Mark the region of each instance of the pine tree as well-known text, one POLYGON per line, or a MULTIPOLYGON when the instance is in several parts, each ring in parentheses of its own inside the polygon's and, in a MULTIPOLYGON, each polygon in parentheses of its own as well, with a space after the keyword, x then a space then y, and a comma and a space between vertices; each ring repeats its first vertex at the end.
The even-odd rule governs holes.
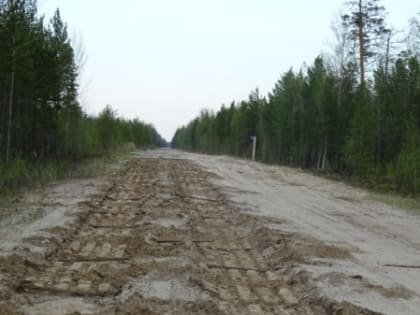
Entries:
POLYGON ((385 8, 380 4, 381 0, 351 0, 345 2, 351 11, 350 13, 342 16, 343 23, 350 31, 349 37, 358 43, 359 51, 360 83, 365 82, 366 62, 376 55, 375 49, 385 34, 389 33, 389 31, 385 26, 385 22, 384 18, 385 14, 385 8))
POLYGON ((371 95, 365 84, 361 84, 358 89, 353 100, 354 101, 355 111, 351 123, 348 138, 346 142, 346 162, 347 170, 351 173, 366 179, 371 179, 373 174, 374 167, 375 147, 375 141, 376 137, 375 130, 375 122, 371 95))

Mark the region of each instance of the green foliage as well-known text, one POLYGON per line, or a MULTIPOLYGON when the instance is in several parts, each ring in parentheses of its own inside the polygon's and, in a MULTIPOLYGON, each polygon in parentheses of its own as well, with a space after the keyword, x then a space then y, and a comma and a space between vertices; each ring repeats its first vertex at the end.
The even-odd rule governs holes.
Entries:
POLYGON ((0 192, 7 188, 12 189, 17 187, 23 184, 28 181, 29 177, 29 170, 26 163, 22 158, 18 157, 8 164, 7 168, 3 166, 0 169, 0 192))
POLYGON ((374 165, 375 139, 375 124, 371 98, 368 90, 363 83, 358 89, 354 97, 354 106, 356 107, 349 132, 349 137, 346 143, 346 160, 348 169, 351 173, 356 174, 365 178, 370 178, 373 174, 374 165))
POLYGON ((78 88, 77 80, 78 68, 66 25, 62 18, 58 9, 49 23, 45 23, 44 17, 37 17, 37 4, 35 0, 0 0, 0 189, 11 188, 21 185, 35 177, 42 181, 53 177, 62 169, 62 165, 82 158, 104 154, 127 143, 133 143, 139 147, 150 147, 163 145, 164 141, 152 126, 137 120, 125 120, 117 116, 116 112, 108 105, 97 117, 87 117, 77 100, 78 88))
POLYGON ((420 186, 420 139, 419 137, 420 133, 417 129, 413 122, 410 122, 407 128, 407 132, 406 141, 402 149, 397 158, 395 167, 394 172, 395 181, 399 190, 403 191, 407 191, 415 193, 419 190, 420 186))
POLYGON ((338 34, 339 41, 327 68, 322 57, 317 57, 306 73, 290 70, 281 76, 266 99, 257 92, 252 92, 249 100, 231 104, 229 111, 224 107, 214 115, 198 118, 177 131, 172 141, 172 145, 179 148, 210 153, 232 154, 243 157, 250 157, 250 136, 257 135, 257 158, 264 162, 279 163, 313 169, 332 171, 353 176, 384 190, 393 189, 414 194, 419 193, 420 153, 420 104, 419 17, 411 18, 407 49, 397 54, 391 42, 391 30, 387 28, 384 20, 385 10, 380 0, 349 0, 344 3, 349 11, 341 17, 342 34, 338 34), (357 68, 359 68, 360 79, 357 83, 357 68), (373 64, 377 59, 381 61, 378 65, 373 64), (391 56, 401 56, 396 60, 391 56), (371 69, 374 75, 370 76, 371 69))
POLYGON ((420 157, 420 67, 417 58, 409 57, 396 61, 388 75, 380 66, 375 73, 374 89, 370 89, 364 82, 358 86, 354 78, 354 64, 346 65, 339 75, 326 69, 322 58, 318 57, 308 69, 306 74, 287 71, 275 85, 267 100, 256 91, 252 92, 248 100, 232 104, 229 109, 224 106, 215 114, 204 111, 186 126, 178 129, 172 141, 172 145, 177 148, 208 153, 231 154, 242 157, 251 157, 251 136, 257 134, 257 158, 265 162, 285 164, 320 170, 329 170, 353 176, 382 189, 396 188, 403 192, 419 193, 420 157))
MULTIPOLYGON (((346 0, 346 4, 350 10, 349 14, 344 14, 342 17, 343 24, 348 31, 348 35, 350 39, 357 43, 359 48, 358 53, 360 72, 360 82, 365 83, 365 63, 371 60, 374 56, 378 55, 378 51, 380 51, 380 47, 384 41, 385 36, 389 34, 390 30, 385 27, 385 9, 380 0, 346 0)), ((352 53, 357 54, 354 50, 352 53)))
POLYGON ((118 144, 120 142, 119 139, 121 137, 120 132, 118 128, 118 123, 116 119, 116 114, 110 106, 106 106, 104 110, 100 113, 98 118, 96 121, 96 126, 101 147, 102 150, 107 151, 118 144))

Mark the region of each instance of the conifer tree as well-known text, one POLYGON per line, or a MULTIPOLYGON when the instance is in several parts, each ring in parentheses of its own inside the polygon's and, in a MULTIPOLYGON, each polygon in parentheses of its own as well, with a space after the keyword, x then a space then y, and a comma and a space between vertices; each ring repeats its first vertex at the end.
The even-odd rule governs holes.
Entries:
POLYGON ((381 43, 384 35, 390 32, 385 25, 385 9, 380 0, 350 0, 345 2, 351 12, 342 16, 343 23, 350 31, 349 35, 351 39, 357 42, 359 51, 360 82, 365 83, 366 62, 376 55, 376 51, 377 45, 381 43))

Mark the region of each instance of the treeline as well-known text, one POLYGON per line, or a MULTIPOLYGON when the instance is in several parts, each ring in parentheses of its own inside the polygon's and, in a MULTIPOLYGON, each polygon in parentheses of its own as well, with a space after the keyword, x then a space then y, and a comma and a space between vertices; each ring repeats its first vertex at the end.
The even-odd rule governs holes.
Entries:
POLYGON ((106 106, 104 110, 95 118, 87 118, 88 122, 83 136, 75 143, 84 146, 90 153, 99 154, 117 148, 123 144, 127 143, 131 143, 138 147, 152 148, 159 146, 165 146, 166 142, 158 133, 153 126, 138 120, 139 119, 129 120, 123 119, 118 117, 116 112, 109 106, 106 106))
POLYGON ((79 69, 76 55, 67 31, 66 25, 61 18, 58 9, 48 23, 37 12, 37 2, 33 0, 0 0, 0 189, 17 176, 11 171, 28 164, 41 165, 56 161, 78 159, 101 154, 123 143, 131 142, 139 146, 158 146, 164 141, 152 126, 137 120, 120 119, 110 107, 106 107, 98 117, 90 117, 82 109, 78 101, 78 87, 77 80, 79 69))
MULTIPOLYGON (((251 157, 251 136, 257 135, 257 158, 262 161, 296 166, 308 169, 331 171, 357 177, 373 185, 417 194, 420 189, 420 65, 418 56, 419 50, 414 50, 414 40, 419 38, 419 23, 414 18, 411 22, 409 48, 394 52, 392 45, 393 33, 383 25, 384 21, 376 21, 383 32, 360 34, 358 24, 362 20, 364 27, 368 22, 358 8, 343 17, 339 27, 334 54, 316 58, 312 65, 298 72, 290 70, 279 79, 271 93, 263 97, 257 89, 250 94, 248 100, 222 107, 217 113, 203 110, 200 115, 186 126, 178 129, 172 141, 174 147, 193 151, 217 154, 228 154, 244 157, 251 157), (369 45, 375 41, 384 43, 385 47, 369 45), (352 15, 354 24, 349 22, 352 15), (351 31, 352 24, 356 29, 351 31)), ((378 5, 377 1, 359 1, 367 6, 378 5)))

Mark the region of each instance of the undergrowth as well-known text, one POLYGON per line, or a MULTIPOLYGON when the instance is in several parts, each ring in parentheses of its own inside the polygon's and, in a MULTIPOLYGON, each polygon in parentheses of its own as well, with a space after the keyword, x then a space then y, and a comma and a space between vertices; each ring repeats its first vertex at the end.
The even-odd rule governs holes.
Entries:
POLYGON ((44 186, 53 181, 66 179, 89 178, 106 175, 108 170, 109 165, 127 157, 127 153, 135 150, 135 146, 130 143, 121 146, 117 149, 105 152, 99 156, 76 160, 59 160, 47 162, 42 164, 31 161, 26 161, 19 157, 10 162, 6 165, 0 165, 0 194, 12 194, 21 188, 33 186, 44 186))

